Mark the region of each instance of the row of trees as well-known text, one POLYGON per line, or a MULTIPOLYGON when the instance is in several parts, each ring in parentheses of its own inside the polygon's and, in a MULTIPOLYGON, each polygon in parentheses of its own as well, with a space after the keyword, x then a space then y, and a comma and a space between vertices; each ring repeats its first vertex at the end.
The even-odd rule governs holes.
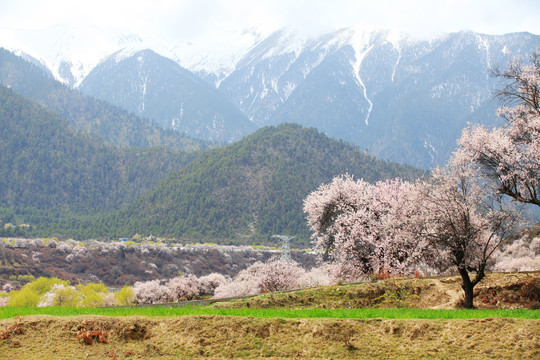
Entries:
POLYGON ((324 255, 325 259, 335 262, 342 277, 355 277, 383 270, 396 274, 405 274, 420 270, 424 272, 444 271, 452 267, 457 269, 462 278, 462 287, 465 293, 465 307, 473 308, 473 288, 484 278, 489 259, 519 227, 520 210, 515 204, 526 203, 540 205, 540 51, 530 56, 528 65, 520 59, 514 60, 507 70, 494 74, 510 82, 498 95, 507 103, 497 111, 507 122, 504 126, 490 130, 482 126, 473 126, 464 130, 456 151, 445 168, 434 170, 429 178, 414 182, 395 180, 371 184, 348 175, 339 176, 310 194, 303 202, 316 246, 324 255), (515 200, 510 202, 505 195, 515 200))

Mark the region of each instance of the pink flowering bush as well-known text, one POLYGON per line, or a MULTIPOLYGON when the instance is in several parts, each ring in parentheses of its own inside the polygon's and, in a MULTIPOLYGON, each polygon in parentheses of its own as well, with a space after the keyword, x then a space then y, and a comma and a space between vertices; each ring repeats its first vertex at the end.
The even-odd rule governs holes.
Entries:
POLYGON ((232 297, 243 296, 247 296, 256 295, 260 293, 257 281, 253 277, 248 279, 238 280, 234 280, 221 285, 216 288, 214 294, 213 298, 219 299, 232 297))
POLYGON ((142 282, 138 282, 134 284, 133 288, 134 296, 135 294, 136 303, 141 304, 149 304, 164 303, 169 301, 173 296, 170 289, 166 285, 161 285, 159 280, 152 280, 154 281, 142 282))
POLYGON ((112 307, 116 305, 116 298, 115 293, 111 292, 110 293, 104 294, 102 300, 103 298, 103 306, 108 307, 112 307))
POLYGON ((212 273, 208 275, 199 278, 199 291, 200 295, 214 295, 215 289, 222 285, 228 283, 224 275, 217 273, 212 273))
POLYGON ((186 276, 176 277, 172 279, 167 282, 166 286, 169 290, 170 296, 170 301, 174 301, 183 298, 190 300, 199 295, 200 291, 200 283, 196 276, 190 274, 186 276))
MULTIPOLYGON (((297 264, 284 261, 279 260, 272 260, 265 264, 258 262, 252 265, 248 268, 242 271, 230 282, 220 285, 215 289, 214 298, 223 298, 230 297, 254 295, 266 292, 280 291, 296 289, 300 286, 299 280, 305 276, 306 271, 297 264)), ((309 283, 310 279, 306 276, 303 280, 305 284, 309 283)))
POLYGON ((246 269, 239 272, 232 281, 228 282, 217 287, 214 293, 214 298, 225 298, 239 296, 247 296, 259 294, 261 291, 259 287, 258 274, 261 270, 264 264, 260 262, 256 262, 246 269))
POLYGON ((300 289, 316 287, 321 286, 326 286, 331 284, 335 282, 332 277, 329 269, 322 267, 315 267, 310 270, 305 272, 298 278, 297 283, 297 287, 300 289))
POLYGON ((275 261, 271 261, 263 265, 260 269, 259 273, 257 274, 258 286, 261 292, 269 292, 289 290, 298 288, 298 279, 305 274, 305 270, 297 264, 276 260, 275 261))

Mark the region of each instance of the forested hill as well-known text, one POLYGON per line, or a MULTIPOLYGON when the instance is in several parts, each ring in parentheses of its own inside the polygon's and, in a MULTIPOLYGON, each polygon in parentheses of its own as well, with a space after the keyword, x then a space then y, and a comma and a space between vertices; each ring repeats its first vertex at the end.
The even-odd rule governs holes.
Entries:
POLYGON ((101 137, 105 141, 113 145, 122 147, 131 146, 145 147, 152 146, 162 146, 180 150, 197 150, 206 146, 201 141, 192 139, 176 131, 166 130, 146 119, 140 118, 106 102, 89 97, 69 88, 55 80, 42 69, 0 47, 0 84, 8 87, 38 104, 68 120, 73 129, 101 137))
MULTIPOLYGON (((154 187, 156 183, 172 171, 180 169, 195 156, 159 148, 140 149, 120 149, 116 147, 105 145, 101 139, 75 133, 68 125, 67 121, 0 85, 0 208, 9 209, 16 212, 31 209, 43 213, 57 212, 66 215, 97 213, 118 208, 122 203, 131 201, 139 194, 154 187)), ((29 218, 20 219, 38 226, 29 218)), ((11 221, 0 216, 1 221, 11 221)))
POLYGON ((285 124, 274 127, 265 127, 240 141, 220 149, 209 151, 198 158, 181 171, 167 177, 153 190, 107 220, 110 231, 120 236, 130 236, 136 233, 191 239, 205 239, 225 243, 246 243, 267 242, 272 234, 285 234, 297 237, 298 243, 307 244, 309 235, 302 208, 303 199, 320 185, 330 181, 334 176, 348 172, 358 178, 374 181, 381 179, 398 177, 412 179, 422 175, 421 171, 414 168, 376 159, 343 142, 333 140, 313 128, 307 129, 297 125, 285 124))

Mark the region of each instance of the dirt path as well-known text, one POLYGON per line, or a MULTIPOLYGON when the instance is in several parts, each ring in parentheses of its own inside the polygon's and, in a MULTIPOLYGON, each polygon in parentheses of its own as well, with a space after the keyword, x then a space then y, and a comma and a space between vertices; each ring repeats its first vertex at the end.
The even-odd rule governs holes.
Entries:
POLYGON ((437 279, 433 280, 434 288, 435 292, 437 292, 441 298, 446 296, 448 297, 448 301, 444 303, 434 306, 429 308, 436 309, 453 309, 457 308, 459 303, 463 300, 464 297, 462 289, 457 290, 448 286, 448 285, 437 279))

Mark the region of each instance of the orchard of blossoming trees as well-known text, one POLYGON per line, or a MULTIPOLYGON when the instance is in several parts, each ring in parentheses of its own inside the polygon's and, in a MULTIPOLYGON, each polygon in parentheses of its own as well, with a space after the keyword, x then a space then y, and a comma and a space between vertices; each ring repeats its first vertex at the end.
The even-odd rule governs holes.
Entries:
POLYGON ((508 122, 506 126, 490 131, 481 126, 466 129, 458 143, 459 147, 445 168, 434 170, 429 178, 414 183, 404 182, 398 179, 370 184, 347 175, 337 177, 329 184, 323 185, 304 200, 304 207, 317 249, 321 250, 324 258, 336 263, 335 271, 343 278, 352 278, 380 271, 406 275, 418 271, 433 273, 455 268, 461 276, 465 298, 464 307, 473 308, 473 289, 484 277, 489 260, 517 228, 519 212, 513 207, 514 203, 504 200, 501 196, 506 194, 519 202, 539 205, 540 159, 540 51, 530 57, 531 65, 525 65, 519 59, 512 62, 507 71, 495 74, 513 82, 499 93, 504 99, 517 102, 513 108, 503 107, 498 111, 508 122))

